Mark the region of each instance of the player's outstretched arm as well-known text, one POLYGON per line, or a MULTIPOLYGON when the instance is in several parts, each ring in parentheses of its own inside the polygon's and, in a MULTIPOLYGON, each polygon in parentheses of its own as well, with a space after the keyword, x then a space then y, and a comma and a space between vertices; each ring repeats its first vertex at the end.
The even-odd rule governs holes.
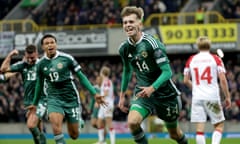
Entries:
POLYGON ((4 75, 6 80, 7 80, 12 77, 16 75, 18 73, 14 72, 15 73, 11 72, 8 72, 4 73, 4 75))
POLYGON ((19 51, 18 53, 18 50, 14 49, 16 50, 11 51, 4 60, 1 66, 1 70, 2 72, 6 72, 10 70, 10 65, 12 56, 17 55, 18 55, 19 51))
POLYGON ((120 92, 120 97, 119 101, 118 106, 122 112, 123 112, 127 113, 129 110, 125 105, 125 92, 120 92))
POLYGON ((104 101, 104 97, 99 95, 96 91, 94 87, 83 73, 79 70, 76 74, 77 74, 77 78, 78 77, 81 84, 87 89, 88 89, 92 96, 93 95, 94 95, 96 102, 101 105, 106 105, 106 102, 104 101))
POLYGON ((7 72, 6 73, 0 74, 0 82, 5 82, 10 78, 16 75, 18 73, 7 72))

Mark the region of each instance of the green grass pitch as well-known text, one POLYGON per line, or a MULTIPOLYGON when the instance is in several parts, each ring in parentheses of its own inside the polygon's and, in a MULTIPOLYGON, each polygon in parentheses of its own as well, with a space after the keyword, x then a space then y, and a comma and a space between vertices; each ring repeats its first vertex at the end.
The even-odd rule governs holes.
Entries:
MULTIPOLYGON (((6 139, 0 139, 0 144, 33 144, 33 141, 30 139, 16 139, 12 140, 6 139)), ((149 139, 149 144, 177 144, 176 142, 170 139, 158 138, 152 138, 154 139, 149 139)), ((80 138, 76 140, 72 140, 68 139, 66 140, 68 144, 91 144, 97 141, 97 139, 82 139, 80 138)), ((240 144, 240 138, 223 138, 221 144, 240 144)), ((117 139, 116 142, 116 144, 135 144, 132 139, 117 139)), ((196 144, 194 139, 189 139, 189 144, 196 144)), ((48 140, 48 143, 46 144, 54 144, 56 143, 52 140, 48 140)), ((207 139, 207 143, 205 144, 211 144, 211 140, 209 139, 207 139)), ((107 141, 108 143, 109 144, 109 141, 107 141)))

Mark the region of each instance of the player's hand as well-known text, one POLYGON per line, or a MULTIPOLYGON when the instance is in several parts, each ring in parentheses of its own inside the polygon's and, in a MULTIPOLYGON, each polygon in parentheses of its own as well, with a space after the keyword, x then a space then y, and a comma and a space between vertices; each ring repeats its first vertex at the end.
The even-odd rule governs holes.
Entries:
POLYGON ((99 105, 96 101, 94 105, 95 108, 99 108, 99 105))
POLYGON ((37 114, 30 111, 28 111, 29 115, 28 113, 27 120, 27 125, 29 128, 33 128, 36 127, 39 120, 37 115, 35 115, 37 114))
POLYGON ((98 104, 103 106, 106 107, 107 105, 107 104, 104 99, 104 97, 99 95, 100 94, 97 94, 93 97, 95 97, 96 103, 98 103, 98 104))
POLYGON ((19 53, 20 52, 16 49, 12 50, 9 54, 10 58, 11 57, 15 55, 18 55, 19 53))
POLYGON ((26 115, 27 117, 32 114, 36 114, 36 106, 35 105, 31 105, 26 108, 27 110, 28 108, 28 111, 26 115))
POLYGON ((140 86, 139 88, 142 90, 136 94, 138 95, 135 96, 140 97, 146 97, 147 98, 151 96, 151 94, 156 90, 152 87, 154 86, 144 87, 140 86))
POLYGON ((124 96, 120 96, 120 97, 119 101, 118 106, 122 112, 123 112, 127 113, 129 110, 125 105, 125 97, 124 96))
POLYGON ((231 107, 231 99, 230 98, 226 98, 225 101, 225 107, 226 109, 230 109, 231 107))

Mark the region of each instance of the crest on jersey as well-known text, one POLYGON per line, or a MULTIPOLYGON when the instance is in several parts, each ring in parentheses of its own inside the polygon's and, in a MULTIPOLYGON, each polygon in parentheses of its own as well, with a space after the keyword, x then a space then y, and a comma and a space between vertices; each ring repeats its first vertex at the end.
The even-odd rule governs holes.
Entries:
POLYGON ((154 55, 154 56, 158 58, 159 57, 162 55, 162 51, 159 49, 157 50, 155 50, 154 55))
POLYGON ((57 66, 58 69, 62 69, 63 68, 63 64, 62 63, 58 63, 57 66))
POLYGON ((145 59, 148 55, 147 51, 142 51, 141 54, 145 59))

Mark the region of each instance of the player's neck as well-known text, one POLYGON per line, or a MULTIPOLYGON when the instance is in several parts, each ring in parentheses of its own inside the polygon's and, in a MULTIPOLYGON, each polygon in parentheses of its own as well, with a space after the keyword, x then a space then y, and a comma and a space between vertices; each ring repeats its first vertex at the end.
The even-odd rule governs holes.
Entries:
POLYGON ((133 44, 135 44, 141 39, 142 33, 143 32, 139 32, 134 36, 130 38, 130 39, 133 44))
POLYGON ((54 58, 56 55, 56 53, 52 53, 54 54, 47 54, 47 57, 50 59, 54 58))
POLYGON ((200 52, 206 53, 210 51, 208 50, 200 50, 200 52))

